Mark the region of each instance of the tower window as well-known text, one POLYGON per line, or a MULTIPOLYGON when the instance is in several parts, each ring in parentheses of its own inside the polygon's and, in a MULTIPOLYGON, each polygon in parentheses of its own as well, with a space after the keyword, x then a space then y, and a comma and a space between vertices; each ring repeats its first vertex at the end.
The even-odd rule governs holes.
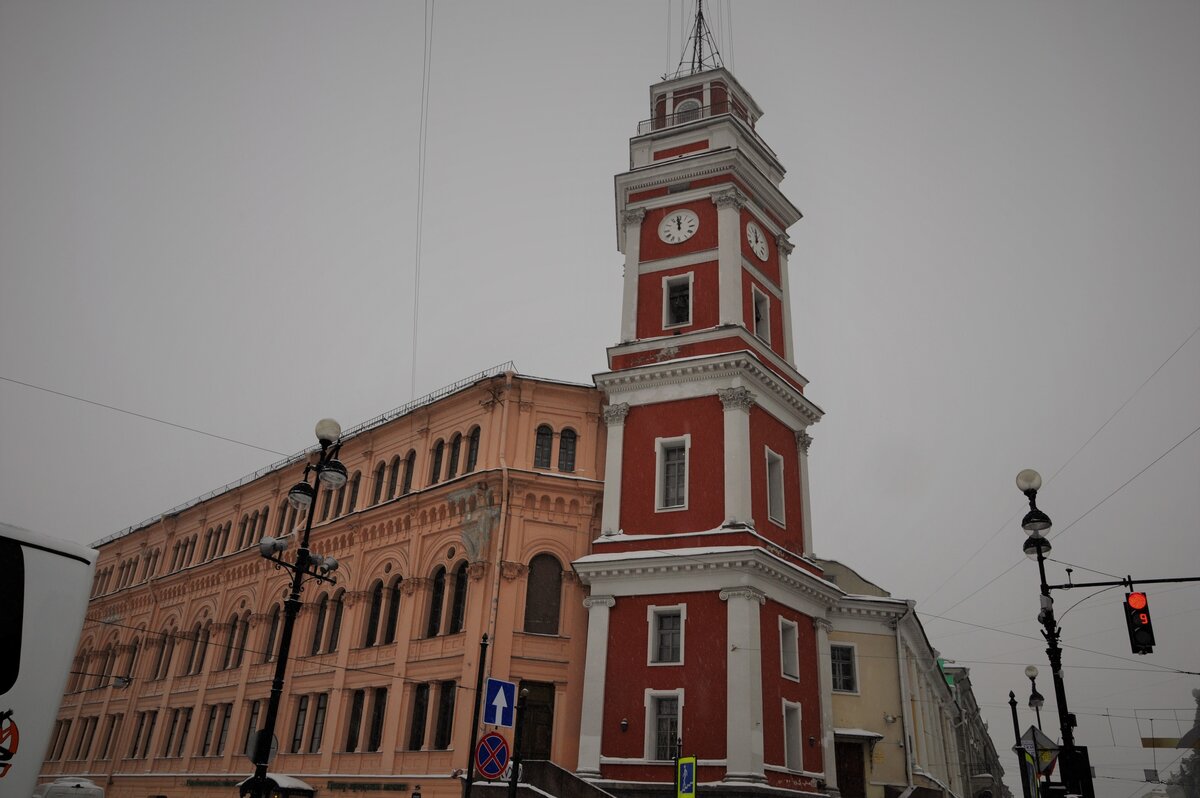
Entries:
POLYGON ((674 665, 683 664, 684 621, 686 617, 686 606, 657 607, 652 605, 648 609, 649 639, 649 663, 674 665))
POLYGON ((657 456, 656 469, 656 510, 687 509, 687 470, 688 450, 690 446, 690 434, 678 438, 656 439, 657 456))
POLYGON ((781 672, 784 677, 793 680, 799 681, 798 630, 797 624, 781 617, 779 621, 780 627, 780 638, 781 672))
POLYGON ((690 273, 663 278, 664 306, 664 329, 688 325, 692 319, 692 291, 693 273, 690 273))
POLYGON ((770 304, 768 295, 762 292, 756 287, 752 286, 753 308, 753 334, 768 344, 770 344, 770 304))
POLYGON ((780 526, 785 526, 784 485, 784 462, 782 457, 769 449, 766 449, 766 466, 768 509, 768 516, 771 521, 780 526))
POLYGON ((687 99, 675 106, 675 116, 676 124, 681 124, 699 119, 701 114, 701 106, 699 101, 694 99, 687 99))

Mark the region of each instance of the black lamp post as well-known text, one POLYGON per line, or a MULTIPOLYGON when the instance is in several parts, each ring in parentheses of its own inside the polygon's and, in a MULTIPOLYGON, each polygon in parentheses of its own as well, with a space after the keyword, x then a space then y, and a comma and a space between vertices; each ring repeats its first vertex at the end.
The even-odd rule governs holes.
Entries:
MULTIPOLYGON (((1036 506, 1036 496, 1043 483, 1039 473, 1032 469, 1024 469, 1017 475, 1016 485, 1029 500, 1029 510, 1022 520, 1022 527, 1028 536, 1023 545, 1024 554, 1038 563, 1040 582, 1040 610, 1037 618, 1044 628, 1042 634, 1046 641, 1060 723, 1062 777, 1070 793, 1092 796, 1090 775, 1085 768, 1081 768, 1073 733, 1076 722, 1067 705, 1061 659, 1062 652, 1059 642, 1061 631, 1055 619, 1050 588, 1046 578, 1045 558, 1052 548, 1043 533, 1053 525, 1050 517, 1036 506)), ((1031 694, 1030 705, 1035 703, 1031 694)))
POLYGON ((267 777, 268 761, 284 683, 294 625, 301 605, 300 597, 306 577, 333 584, 337 581, 330 575, 339 566, 335 559, 310 552, 308 548, 316 501, 322 485, 328 490, 338 490, 347 482, 347 469, 337 458, 340 448, 341 426, 332 419, 323 419, 317 423, 315 433, 321 448, 317 461, 306 464, 302 479, 289 490, 288 501, 298 512, 308 511, 295 562, 290 564, 278 555, 288 547, 287 539, 278 539, 268 536, 261 540, 259 546, 261 556, 292 572, 293 577, 290 594, 284 604, 285 610, 276 667, 262 729, 256 738, 253 759, 256 773, 241 786, 240 794, 268 798, 274 785, 267 777), (316 478, 310 483, 310 475, 316 478))
POLYGON ((1039 670, 1035 666, 1031 665, 1025 668, 1025 674, 1031 682, 1031 691, 1028 703, 1030 708, 1034 709, 1036 714, 1038 729, 1041 730, 1042 726, 1040 715, 1040 710, 1044 704, 1044 696, 1036 689, 1036 679, 1039 674, 1039 670))

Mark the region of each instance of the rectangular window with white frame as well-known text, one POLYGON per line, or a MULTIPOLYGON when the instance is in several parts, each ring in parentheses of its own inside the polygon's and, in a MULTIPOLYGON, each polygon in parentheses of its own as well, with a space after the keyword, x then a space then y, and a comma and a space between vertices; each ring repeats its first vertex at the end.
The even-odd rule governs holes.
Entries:
POLYGON ((693 272, 669 276, 662 278, 662 283, 664 303, 663 310, 663 328, 668 329, 686 326, 692 322, 693 272))
POLYGON ((769 449, 765 449, 768 516, 771 521, 781 527, 786 526, 784 491, 784 462, 783 457, 769 449))
POLYGON ((646 723, 645 758, 652 761, 671 761, 676 757, 678 738, 682 725, 681 721, 684 704, 684 692, 682 688, 668 691, 646 689, 645 693, 646 723))
POLYGON ((857 687, 855 656, 854 647, 849 645, 831 645, 830 650, 832 673, 832 690, 839 692, 849 692, 854 693, 858 692, 857 687))
POLYGON ((801 705, 784 699, 783 704, 783 731, 785 754, 785 768, 794 771, 803 771, 803 757, 801 713, 801 705))
POLYGON ((781 672, 783 677, 799 682, 798 626, 795 622, 779 617, 780 637, 781 672))
POLYGON ((659 438, 655 440, 656 452, 656 511, 682 510, 687 508, 688 459, 690 447, 690 434, 674 438, 659 438))
POLYGON ((650 605, 647 609, 647 618, 649 630, 648 665, 683 665, 684 641, 684 629, 686 618, 686 605, 665 606, 650 605))
POLYGON ((753 334, 766 343, 770 344, 770 303, 769 296, 752 284, 753 324, 753 334))

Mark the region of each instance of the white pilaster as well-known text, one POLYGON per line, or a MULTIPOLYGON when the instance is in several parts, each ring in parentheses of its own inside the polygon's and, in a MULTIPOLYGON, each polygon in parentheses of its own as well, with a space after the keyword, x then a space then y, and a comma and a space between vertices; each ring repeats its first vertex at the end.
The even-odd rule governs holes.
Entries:
POLYGON ((620 513, 624 423, 630 407, 626 402, 605 407, 602 415, 608 428, 607 434, 605 472, 605 489, 602 507, 601 534, 612 535, 620 531, 620 513))
POLYGON ((718 596, 727 603, 727 634, 729 646, 727 656, 727 757, 725 781, 765 783, 764 754, 761 638, 761 608, 765 601, 765 595, 754 588, 740 587, 721 590, 718 596))
POLYGON ((719 324, 745 324, 744 315, 742 310, 741 249, 742 228, 740 211, 747 201, 746 196, 736 189, 731 188, 712 195, 712 200, 718 209, 719 324))
POLYGON ((751 482, 751 462, 749 416, 751 407, 755 404, 755 396, 751 391, 743 387, 717 390, 718 395, 723 405, 724 440, 724 517, 727 523, 752 523, 751 482))
POLYGON ((776 240, 779 263, 780 287, 783 300, 781 306, 783 325, 784 347, 784 358, 791 365, 795 366, 793 345, 791 311, 792 307, 789 289, 788 266, 788 257, 795 248, 786 234, 780 234, 776 240))
POLYGON ((625 259, 623 289, 621 330, 620 339, 623 344, 637 339, 637 320, 638 285, 639 277, 641 224, 646 212, 644 208, 625 209, 622 215, 624 227, 624 247, 625 259))
POLYGON ((579 754, 577 773, 582 776, 599 776, 603 722, 608 638, 610 611, 615 604, 613 596, 601 595, 587 597, 583 602, 589 613, 580 733, 579 754))
POLYGON ((812 522, 808 454, 812 439, 805 429, 795 432, 797 444, 801 497, 802 539, 802 554, 807 557, 812 557, 813 551, 812 522))
POLYGON ((832 707, 832 667, 829 634, 833 624, 825 618, 813 618, 816 633, 818 660, 818 677, 823 766, 826 788, 831 794, 838 794, 835 740, 832 707))

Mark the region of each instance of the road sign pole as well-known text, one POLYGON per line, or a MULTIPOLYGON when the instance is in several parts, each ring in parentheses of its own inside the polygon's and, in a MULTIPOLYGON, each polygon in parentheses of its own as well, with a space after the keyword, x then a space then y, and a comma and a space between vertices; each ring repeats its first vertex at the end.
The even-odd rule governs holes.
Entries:
POLYGON ((512 771, 508 791, 508 798, 516 798, 517 794, 520 767, 522 759, 523 733, 525 714, 526 701, 528 693, 528 689, 521 689, 517 701, 515 715, 514 742, 512 750, 511 765, 512 771))
POLYGON ((477 665, 477 678, 475 699, 471 729, 471 744, 468 751, 468 766, 466 778, 463 787, 463 798, 470 798, 475 766, 475 752, 478 742, 480 712, 483 699, 483 690, 486 654, 488 644, 488 636, 485 632, 481 638, 479 657, 477 665))

